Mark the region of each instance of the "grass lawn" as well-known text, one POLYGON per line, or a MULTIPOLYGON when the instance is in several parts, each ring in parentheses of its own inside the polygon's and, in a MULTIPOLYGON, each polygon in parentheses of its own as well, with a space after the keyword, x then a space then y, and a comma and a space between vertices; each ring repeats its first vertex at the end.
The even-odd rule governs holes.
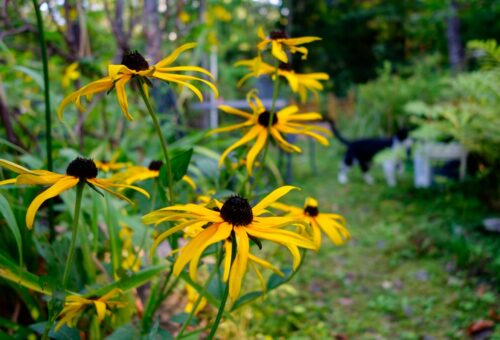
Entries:
MULTIPOLYGON (((374 168, 376 184, 372 186, 365 185, 358 169, 352 170, 350 184, 340 185, 336 180, 341 145, 326 149, 318 148, 318 175, 311 175, 308 155, 294 157, 294 181, 302 187, 302 194, 290 195, 295 204, 302 205, 303 195, 311 195, 317 198, 323 211, 341 212, 347 219, 352 240, 344 246, 336 247, 324 236, 322 249, 317 254, 309 253, 301 270, 292 281, 236 315, 240 325, 246 325, 246 334, 258 338, 267 336, 299 339, 304 338, 325 339, 344 334, 353 339, 422 339, 467 338, 465 331, 473 322, 488 318, 488 311, 499 311, 498 288, 491 274, 499 263, 500 236, 496 235, 483 235, 477 226, 489 213, 479 200, 456 187, 444 186, 439 189, 417 190, 412 188, 411 170, 407 169, 405 176, 397 188, 387 188, 380 169, 374 168)), ((500 326, 497 326, 492 338, 500 340, 500 326)))

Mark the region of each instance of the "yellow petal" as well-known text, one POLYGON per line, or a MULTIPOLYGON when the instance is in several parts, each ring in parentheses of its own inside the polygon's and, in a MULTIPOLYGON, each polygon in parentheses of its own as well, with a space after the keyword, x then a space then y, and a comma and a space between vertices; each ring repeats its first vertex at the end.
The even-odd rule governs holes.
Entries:
POLYGON ((312 36, 307 36, 305 37, 291 38, 284 40, 284 43, 288 45, 301 45, 307 43, 309 43, 315 41, 322 40, 321 38, 312 36))
POLYGON ((222 223, 217 226, 214 234, 204 243, 203 247, 196 249, 190 262, 189 271, 190 276, 192 280, 197 280, 197 269, 199 260, 201 256, 206 248, 213 244, 227 239, 230 235, 233 228, 227 223, 222 223))
POLYGON ((256 158, 259 153, 263 148, 267 140, 267 136, 268 134, 266 130, 262 130, 259 134, 254 145, 252 147, 248 153, 246 167, 248 172, 251 177, 252 175, 253 165, 256 158))
POLYGON ((196 184, 189 176, 185 175, 182 178, 182 180, 188 184, 193 190, 196 190, 197 187, 196 184))
POLYGON ((266 38, 266 34, 265 34, 262 26, 259 26, 257 32, 258 37, 262 40, 265 40, 266 38))
POLYGON ((285 63, 289 62, 288 61, 288 58, 286 53, 284 51, 280 43, 274 40, 272 42, 272 55, 279 60, 285 63))
POLYGON ((249 254, 249 260, 250 260, 258 264, 263 267, 271 270, 277 274, 277 275, 284 276, 284 273, 282 272, 276 267, 269 262, 262 259, 250 253, 249 254))
POLYGON ((207 221, 217 222, 222 221, 222 219, 219 212, 214 211, 205 207, 194 204, 187 204, 183 205, 177 205, 164 208, 161 210, 168 211, 183 211, 193 213, 199 215, 199 219, 205 217, 207 221))
POLYGON ((256 205, 252 209, 254 216, 259 216, 261 212, 271 204, 279 199, 290 191, 295 189, 300 190, 299 188, 292 186, 283 186, 276 189, 270 193, 265 197, 256 205))
POLYGON ((214 134, 218 134, 218 133, 231 131, 241 129, 245 127, 253 124, 253 122, 249 121, 242 123, 214 129, 208 132, 206 136, 210 136, 214 134))
POLYGON ((284 246, 288 249, 291 254, 293 258, 293 264, 292 266, 294 271, 296 271, 299 266, 301 262, 301 255, 299 250, 298 247, 292 244, 284 244, 284 246))
POLYGON ((154 77, 168 82, 172 82, 177 83, 188 88, 197 96, 201 103, 203 100, 203 96, 201 92, 198 88, 191 84, 187 82, 186 82, 176 79, 174 75, 168 74, 164 74, 156 72, 155 71, 154 76, 154 77))
POLYGON ((106 304, 103 302, 95 300, 96 301, 93 301, 94 304, 97 312, 97 316, 100 323, 101 322, 104 320, 106 309, 106 304))
POLYGON ((213 79, 215 79, 213 75, 207 70, 201 67, 193 66, 178 66, 178 67, 158 68, 157 66, 156 70, 159 72, 170 73, 168 72, 187 71, 191 71, 203 73, 213 79))
POLYGON ((16 184, 43 185, 51 185, 66 176, 61 174, 57 174, 53 173, 54 174, 46 175, 39 175, 23 174, 18 176, 17 179, 16 184))
POLYGON ((0 166, 5 168, 16 173, 21 174, 34 174, 34 172, 26 168, 12 162, 4 159, 0 159, 0 166))
POLYGON ((255 125, 240 139, 234 143, 223 152, 219 161, 219 167, 223 165, 224 160, 230 152, 242 145, 243 145, 249 142, 257 136, 261 131, 265 129, 264 127, 259 125, 255 125))
POLYGON ((234 227, 234 231, 237 243, 237 254, 235 260, 232 265, 229 278, 229 296, 234 303, 240 294, 241 286, 247 267, 248 258, 249 250, 249 242, 245 227, 234 227))
POLYGON ((155 66, 157 68, 161 68, 171 64, 178 58, 180 54, 189 49, 196 47, 197 43, 187 43, 174 50, 170 55, 158 62, 155 66))
POLYGON ((122 77, 122 78, 115 82, 115 86, 118 100, 122 112, 128 120, 133 120, 133 117, 129 114, 128 109, 128 102, 125 87, 126 83, 131 79, 128 77, 122 77))
POLYGON ((258 238, 268 240, 282 245, 291 244, 304 248, 309 249, 316 249, 315 245, 309 240, 293 232, 285 230, 272 228, 264 228, 251 225, 251 227, 246 226, 246 230, 248 234, 258 238))
POLYGON ((29 230, 31 229, 33 224, 36 213, 43 202, 50 198, 54 197, 76 185, 79 181, 79 179, 71 176, 65 176, 46 190, 37 196, 35 198, 28 207, 26 217, 26 224, 29 230))
POLYGON ((227 240, 226 240, 224 244, 225 252, 224 264, 223 281, 226 282, 228 281, 231 266, 232 254, 232 242, 227 240))
POLYGON ((214 224, 201 232, 194 238, 190 241, 181 249, 178 257, 174 264, 173 273, 177 277, 189 261, 196 255, 196 251, 201 248, 205 249, 207 247, 207 243, 217 230, 218 224, 214 224))
POLYGON ((9 179, 1 181, 0 182, 0 186, 10 184, 15 184, 17 180, 17 178, 11 178, 13 179, 9 179))
POLYGON ((194 221, 187 221, 189 222, 182 223, 167 230, 162 233, 156 237, 152 246, 149 252, 150 252, 150 256, 153 256, 159 244, 161 243, 167 238, 171 235, 177 232, 181 231, 185 228, 194 225, 199 226, 197 225, 202 226, 207 223, 204 221, 200 222, 194 221))
POLYGON ((118 188, 125 188, 134 190, 140 193, 148 198, 150 198, 150 196, 148 192, 141 188, 136 186, 126 185, 128 184, 115 183, 109 179, 101 179, 95 178, 93 179, 89 179, 88 181, 94 184, 97 184, 101 186, 118 188))
POLYGON ((254 270, 261 285, 261 288, 262 292, 266 292, 266 283, 264 278, 262 274, 258 268, 254 263, 250 262, 251 266, 254 270))
POLYGON ((217 87, 212 83, 211 82, 201 78, 187 75, 168 74, 170 75, 168 75, 172 82, 173 81, 180 81, 193 80, 202 82, 213 90, 215 94, 215 97, 219 97, 219 93, 217 87))
POLYGON ((218 108, 226 113, 235 115, 240 116, 247 119, 252 119, 253 116, 250 114, 244 111, 231 107, 227 105, 219 105, 218 108))
POLYGON ((318 113, 305 113, 301 114, 296 114, 287 118, 288 121, 307 121, 322 120, 322 115, 318 113))
POLYGON ((275 127, 271 127, 270 130, 271 134, 278 144, 284 151, 292 153, 292 152, 296 152, 301 153, 302 151, 299 147, 295 145, 290 143, 283 138, 279 132, 275 127))
POLYGON ((294 105, 292 105, 287 107, 286 107, 277 112, 278 116, 278 119, 282 119, 294 114, 299 111, 299 110, 298 106, 294 105))

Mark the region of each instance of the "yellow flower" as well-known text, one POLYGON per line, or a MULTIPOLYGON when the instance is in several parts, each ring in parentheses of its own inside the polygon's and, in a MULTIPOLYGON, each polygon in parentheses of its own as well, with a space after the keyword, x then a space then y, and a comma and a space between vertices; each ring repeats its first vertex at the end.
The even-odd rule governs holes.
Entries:
POLYGON ((118 170, 129 167, 133 164, 129 162, 115 162, 114 160, 108 161, 103 160, 99 161, 100 160, 95 160, 94 163, 95 163, 97 168, 102 171, 107 172, 118 170))
POLYGON ((164 232, 157 237, 153 245, 153 249, 174 232, 182 231, 186 226, 205 226, 205 228, 182 248, 173 268, 173 274, 177 276, 189 262, 189 273, 192 279, 196 281, 198 263, 205 249, 211 245, 226 240, 231 237, 236 244, 234 261, 231 265, 233 249, 232 242, 224 242, 225 254, 223 279, 229 283, 229 295, 234 303, 240 293, 242 281, 245 274, 250 257, 250 239, 260 246, 260 240, 268 240, 284 246, 290 251, 294 259, 292 268, 296 269, 300 263, 301 258, 299 248, 315 249, 313 243, 305 238, 293 232, 279 229, 298 222, 287 217, 263 217, 268 206, 295 188, 291 186, 282 186, 269 194, 252 208, 245 198, 238 196, 231 196, 223 204, 219 202, 217 209, 212 210, 200 205, 193 204, 177 205, 156 210, 144 216, 142 221, 146 224, 157 224, 168 221, 188 220, 164 232))
POLYGON ((328 213, 320 213, 318 207, 318 203, 314 198, 308 197, 305 202, 304 208, 290 206, 277 202, 272 204, 272 207, 286 212, 288 216, 295 218, 302 219, 306 221, 311 225, 312 237, 315 246, 319 249, 321 245, 321 231, 323 231, 331 240, 335 245, 342 245, 345 241, 345 240, 350 239, 350 234, 344 226, 346 222, 344 217, 338 214, 328 213))
POLYGON ((169 67, 179 56, 184 51, 195 47, 197 43, 187 43, 174 50, 172 54, 158 62, 154 66, 150 66, 143 56, 136 51, 130 52, 124 56, 120 65, 108 65, 108 76, 93 82, 72 93, 64 99, 59 106, 57 114, 61 120, 64 108, 73 101, 81 111, 85 110, 81 104, 81 97, 90 97, 96 93, 105 92, 116 89, 119 104, 123 113, 129 120, 133 119, 128 110, 128 102, 125 89, 125 85, 132 79, 137 78, 143 80, 142 85, 147 89, 148 78, 154 78, 168 82, 176 83, 189 89, 203 102, 203 97, 201 91, 196 87, 187 81, 193 80, 201 82, 209 86, 218 96, 218 91, 214 84, 208 81, 198 77, 186 75, 176 73, 182 71, 192 72, 199 72, 209 76, 213 79, 211 73, 201 67, 193 66, 185 66, 169 67))
MULTIPOLYGON (((186 313, 191 313, 195 304, 199 297, 199 294, 191 285, 187 284, 186 287, 187 299, 188 301, 184 309, 185 314, 186 313)), ((207 304, 207 300, 203 297, 197 307, 193 315, 197 315, 200 311, 204 309, 207 304)))
POLYGON ((41 193, 32 201, 27 210, 26 219, 26 225, 31 230, 35 216, 40 206, 48 199, 52 198, 82 182, 89 185, 94 188, 99 188, 106 191, 111 194, 130 203, 133 203, 128 198, 110 189, 113 188, 128 188, 136 190, 149 198, 149 194, 144 190, 138 187, 117 183, 110 179, 100 179, 96 178, 98 173, 95 163, 90 159, 78 157, 68 165, 65 175, 44 170, 30 170, 4 159, 0 159, 0 166, 19 174, 16 178, 0 181, 0 185, 11 184, 24 185, 22 184, 35 185, 50 185, 50 187, 41 193))
POLYGON ((258 37, 263 40, 257 45, 259 50, 264 50, 271 43, 271 52, 274 57, 282 62, 287 63, 288 61, 288 57, 285 51, 285 48, 292 53, 296 53, 297 52, 303 54, 302 59, 307 59, 308 50, 304 47, 297 47, 298 45, 302 45, 308 43, 319 40, 322 38, 312 36, 295 38, 288 38, 285 32, 281 30, 273 31, 270 34, 267 38, 261 26, 258 31, 258 37))
POLYGON ((55 327, 56 332, 65 324, 69 327, 74 327, 80 317, 87 308, 94 306, 100 323, 104 320, 107 310, 113 308, 121 308, 127 305, 126 303, 115 301, 108 301, 112 298, 121 293, 121 289, 113 289, 108 293, 99 298, 85 298, 78 295, 72 295, 67 297, 65 301, 64 307, 60 314, 61 318, 55 327))
POLYGON ((255 58, 247 60, 242 60, 236 63, 235 66, 244 66, 248 68, 250 72, 240 79, 237 85, 240 86, 247 80, 252 77, 259 77, 262 75, 270 75, 274 76, 276 73, 280 76, 286 78, 293 92, 299 94, 302 103, 307 101, 308 90, 313 93, 317 101, 318 97, 317 92, 323 90, 323 86, 320 81, 324 81, 329 79, 329 75, 326 73, 316 72, 318 73, 296 73, 292 68, 290 64, 281 62, 277 68, 263 61, 259 55, 255 58))
POLYGON ((209 132, 210 135, 216 133, 249 128, 248 132, 240 139, 226 149, 221 156, 218 166, 222 166, 224 160, 230 152, 239 147, 250 142, 255 139, 255 143, 250 149, 247 155, 246 165, 248 173, 251 175, 254 162, 256 158, 265 145, 270 134, 282 149, 288 152, 302 152, 298 146, 288 143, 280 133, 297 134, 302 134, 312 137, 325 146, 329 144, 327 138, 313 131, 315 130, 320 131, 330 136, 330 131, 326 129, 313 125, 307 125, 303 122, 317 121, 322 119, 321 114, 313 112, 307 113, 298 113, 298 107, 294 105, 286 107, 275 113, 270 124, 271 114, 264 106, 259 98, 252 92, 248 95, 247 100, 253 112, 249 113, 226 105, 220 105, 219 109, 229 114, 237 115, 246 119, 245 122, 215 129, 209 132))
MULTIPOLYGON (((161 167, 163 162, 159 160, 157 161, 152 161, 148 167, 138 166, 132 166, 120 173, 115 174, 110 178, 117 182, 121 182, 129 185, 134 183, 138 181, 159 177, 161 167)), ((196 184, 189 176, 185 175, 181 179, 190 186, 194 190, 196 190, 196 184)))
POLYGON ((190 20, 191 19, 189 14, 185 11, 184 10, 180 12, 178 17, 181 22, 185 24, 187 24, 190 20))
POLYGON ((69 87, 71 81, 78 79, 80 76, 80 72, 78 72, 78 66, 79 66, 77 62, 75 62, 71 64, 65 69, 64 74, 62 78, 62 86, 65 88, 69 87))

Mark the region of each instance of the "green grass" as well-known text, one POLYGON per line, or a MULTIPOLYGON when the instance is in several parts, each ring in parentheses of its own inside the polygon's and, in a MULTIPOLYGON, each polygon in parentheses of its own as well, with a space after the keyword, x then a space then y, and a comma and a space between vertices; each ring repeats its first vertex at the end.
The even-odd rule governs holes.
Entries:
MULTIPOLYGON (((339 212, 347 218, 352 240, 344 246, 336 247, 324 237, 322 249, 316 254, 309 253, 301 270, 291 282, 240 313, 239 317, 250 336, 258 338, 267 335, 275 337, 327 339, 342 333, 353 339, 420 339, 431 335, 433 339, 454 338, 465 338, 465 330, 472 322, 487 318, 489 309, 500 308, 494 274, 499 275, 500 243, 498 235, 484 235, 478 227, 483 217, 492 216, 470 189, 471 185, 448 186, 430 190, 413 190, 409 168, 398 188, 387 188, 380 169, 374 168, 376 184, 372 186, 364 185, 358 169, 352 170, 350 183, 342 187, 336 180, 339 159, 337 147, 318 150, 318 176, 312 175, 308 156, 294 157, 294 183, 303 188, 302 192, 291 195, 292 203, 301 204, 304 196, 311 195, 317 198, 323 211, 339 212)), ((500 339, 500 326, 494 335, 500 339)))

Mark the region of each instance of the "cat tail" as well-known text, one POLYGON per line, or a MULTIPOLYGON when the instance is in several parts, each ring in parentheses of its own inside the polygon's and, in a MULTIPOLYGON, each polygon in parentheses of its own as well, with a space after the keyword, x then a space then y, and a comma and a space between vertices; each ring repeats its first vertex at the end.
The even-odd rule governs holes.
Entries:
POLYGON ((334 120, 330 118, 325 118, 325 122, 326 120, 328 122, 333 133, 338 140, 343 144, 347 146, 351 144, 347 139, 343 137, 339 130, 337 128, 336 124, 334 120))

